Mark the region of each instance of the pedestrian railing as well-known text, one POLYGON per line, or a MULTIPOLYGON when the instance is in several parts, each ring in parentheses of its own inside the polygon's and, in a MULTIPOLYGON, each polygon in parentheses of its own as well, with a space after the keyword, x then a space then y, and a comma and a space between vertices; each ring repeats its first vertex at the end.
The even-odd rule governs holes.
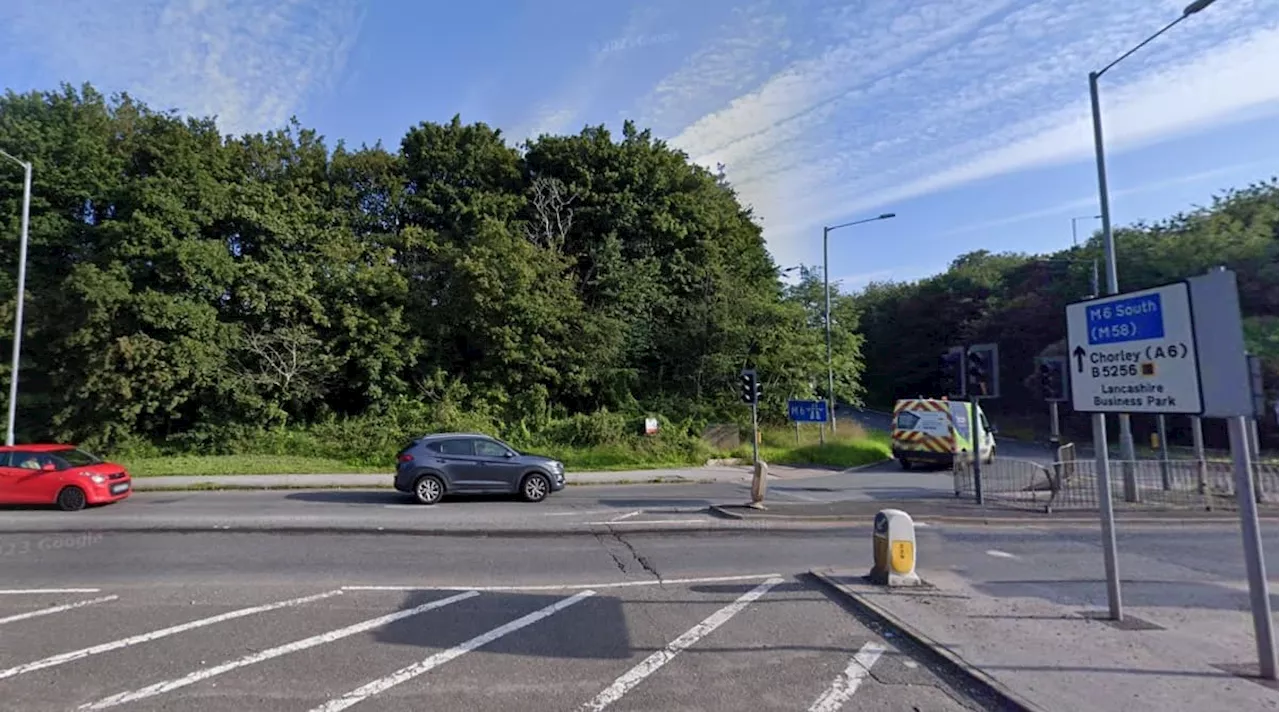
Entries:
MULTIPOLYGON (((1223 460, 1149 460, 1127 461, 1112 460, 1108 466, 1113 506, 1118 509, 1194 508, 1215 511, 1238 510, 1233 462, 1223 460)), ((1069 459, 1048 463, 998 457, 994 462, 982 464, 981 472, 984 503, 992 506, 1043 510, 1096 510, 1099 505, 1096 460, 1069 459)), ((1254 463, 1254 501, 1263 504, 1276 504, 1280 490, 1277 465, 1273 463, 1254 463)), ((957 497, 972 498, 976 496, 972 462, 958 459, 953 469, 954 489, 957 497)))

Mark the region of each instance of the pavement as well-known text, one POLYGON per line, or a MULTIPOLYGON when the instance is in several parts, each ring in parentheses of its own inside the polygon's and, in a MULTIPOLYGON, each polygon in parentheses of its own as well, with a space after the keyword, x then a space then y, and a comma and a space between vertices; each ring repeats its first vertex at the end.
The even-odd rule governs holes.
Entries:
POLYGON ((1002 595, 994 595, 950 572, 928 571, 927 588, 891 589, 867 583, 863 572, 827 570, 814 573, 890 626, 998 690, 1013 707, 1033 712, 1052 710, 1147 711, 1227 709, 1238 710, 1275 710, 1276 682, 1260 679, 1253 651, 1252 619, 1248 611, 1221 606, 1218 594, 1188 595, 1186 591, 1137 598, 1119 622, 1109 620, 1107 609, 1085 604, 1066 590, 1052 590, 1050 582, 1009 582, 1002 595), (1040 591, 1027 590, 1033 585, 1044 588, 1040 591))

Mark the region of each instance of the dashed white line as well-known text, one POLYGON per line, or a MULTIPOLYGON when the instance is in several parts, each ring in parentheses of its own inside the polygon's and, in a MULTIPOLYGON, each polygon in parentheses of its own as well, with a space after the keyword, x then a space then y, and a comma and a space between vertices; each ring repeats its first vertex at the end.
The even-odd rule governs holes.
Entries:
POLYGON ((637 516, 643 512, 640 510, 636 510, 615 517, 610 520, 612 522, 617 522, 628 519, 632 517, 637 516))
POLYGON ((361 592, 387 592, 438 591, 469 591, 492 592, 515 591, 551 591, 618 588, 628 587, 751 581, 776 577, 780 575, 776 573, 710 577, 682 578, 599 583, 579 584, 551 584, 466 587, 460 586, 386 585, 360 585, 344 586, 342 590, 361 592))
POLYGON ((1016 559, 1020 557, 1011 553, 999 550, 992 549, 985 552, 985 553, 991 556, 1000 558, 1016 559))
POLYGON ((618 678, 607 688, 580 709, 599 712, 615 702, 672 659, 726 622, 750 604, 764 595, 784 579, 776 576, 765 581, 733 602, 717 611, 661 649, 657 651, 618 678))
POLYGON ((102 590, 98 588, 35 588, 31 589, 0 589, 0 595, 52 594, 96 593, 98 593, 102 590))
POLYGON ((809 712, 838 712, 857 690, 860 685, 870 673, 870 669, 884 652, 886 647, 876 642, 868 642, 862 646, 858 653, 852 658, 846 668, 836 678, 829 687, 809 708, 809 712))
POLYGON ((700 523, 711 524, 714 520, 700 519, 681 519, 679 520, 627 520, 619 521, 615 520, 603 521, 585 522, 579 523, 579 526, 629 525, 654 524, 666 525, 669 524, 691 524, 700 523))
POLYGON ((0 680, 18 675, 63 664, 98 654, 128 647, 225 621, 260 613, 304 604, 343 594, 340 589, 323 593, 237 610, 198 620, 65 653, 60 654, 0 671, 0 680))
POLYGON ((470 591, 412 608, 370 619, 363 622, 266 650, 218 665, 199 670, 182 677, 160 682, 137 690, 117 694, 80 706, 79 710, 100 710, 152 697, 246 666, 334 641, 428 611, 476 596, 478 592, 470 591))
POLYGON ((614 509, 584 509, 572 511, 543 513, 543 516, 580 516, 590 514, 603 514, 615 511, 614 509))
POLYGON ((437 667, 506 635, 552 615, 595 594, 594 590, 587 590, 531 613, 446 650, 371 682, 315 708, 310 712, 338 712, 361 702, 388 689, 426 673, 437 667))
POLYGON ((119 598, 115 595, 75 602, 22 613, 0 618, 0 625, 58 613, 100 603, 109 602, 119 598))

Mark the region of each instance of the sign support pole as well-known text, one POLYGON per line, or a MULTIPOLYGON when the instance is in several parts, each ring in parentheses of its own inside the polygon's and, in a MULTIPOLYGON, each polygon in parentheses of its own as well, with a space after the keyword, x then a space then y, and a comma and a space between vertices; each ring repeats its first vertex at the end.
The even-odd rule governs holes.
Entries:
POLYGON ((1169 491, 1171 488, 1170 476, 1169 453, 1167 438, 1166 418, 1164 414, 1157 414, 1157 425, 1159 444, 1160 468, 1162 491, 1169 491))
POLYGON ((973 471, 975 495, 977 504, 981 506, 985 504, 981 470, 981 454, 983 433, 979 409, 979 397, 971 394, 970 398, 971 408, 971 421, 974 438, 973 455, 973 471))
MULTIPOLYGON (((1198 416, 1191 416, 1194 456, 1196 461, 1197 481, 1197 492, 1203 496, 1207 495, 1207 461, 1202 423, 1202 419, 1198 416)), ((1206 502, 1211 501, 1206 498, 1206 502)))
POLYGON ((1259 664, 1260 676, 1273 681, 1277 679, 1277 665, 1276 642, 1264 565, 1263 552, 1254 493, 1252 465, 1249 452, 1247 419, 1242 416, 1227 418, 1235 471, 1235 485, 1237 500, 1241 515, 1241 529, 1259 664))
POLYGON ((1117 557, 1117 549, 1109 467, 1105 414, 1095 413, 1092 418, 1095 453, 1096 480, 1101 520, 1102 538, 1104 553, 1104 561, 1110 620, 1123 621, 1123 608, 1117 557))

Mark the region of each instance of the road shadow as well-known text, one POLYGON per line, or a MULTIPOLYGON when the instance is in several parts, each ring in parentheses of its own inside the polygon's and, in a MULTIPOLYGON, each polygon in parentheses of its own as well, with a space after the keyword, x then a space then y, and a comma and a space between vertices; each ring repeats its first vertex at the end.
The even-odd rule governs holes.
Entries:
MULTIPOLYGON (((1121 582, 1125 604, 1129 606, 1234 611, 1249 611, 1250 607, 1248 592, 1212 582, 1126 579, 1121 582)), ((1019 580, 993 581, 974 584, 976 591, 995 597, 1037 598, 1059 604, 1082 605, 1089 603, 1099 604, 1106 601, 1106 582, 1101 579, 1069 579, 1065 580, 1019 580)), ((1270 603, 1274 610, 1280 602, 1280 595, 1271 593, 1270 603)))
MULTIPOLYGON (((393 490, 365 490, 342 489, 338 490, 319 490, 294 492, 286 495, 286 499, 298 501, 334 504, 360 504, 369 505, 414 504, 415 500, 412 495, 393 490)), ((431 507, 447 506, 452 503, 462 503, 502 501, 522 501, 516 495, 504 494, 487 495, 471 494, 446 495, 439 503, 431 507)), ((424 509, 432 508, 424 505, 424 509)))
MULTIPOLYGON (((483 645, 479 650, 488 653, 539 658, 623 660, 633 657, 632 643, 621 600, 597 593, 483 645)), ((471 598, 400 620, 376 630, 373 637, 377 642, 429 650, 449 649, 570 598, 572 594, 555 595, 512 592, 486 592, 471 598)), ((421 591, 407 595, 400 608, 407 610, 455 595, 459 592, 421 591)))
POLYGON ((713 500, 705 498, 601 498, 596 501, 601 506, 625 509, 640 509, 664 507, 708 507, 715 503, 713 500))

